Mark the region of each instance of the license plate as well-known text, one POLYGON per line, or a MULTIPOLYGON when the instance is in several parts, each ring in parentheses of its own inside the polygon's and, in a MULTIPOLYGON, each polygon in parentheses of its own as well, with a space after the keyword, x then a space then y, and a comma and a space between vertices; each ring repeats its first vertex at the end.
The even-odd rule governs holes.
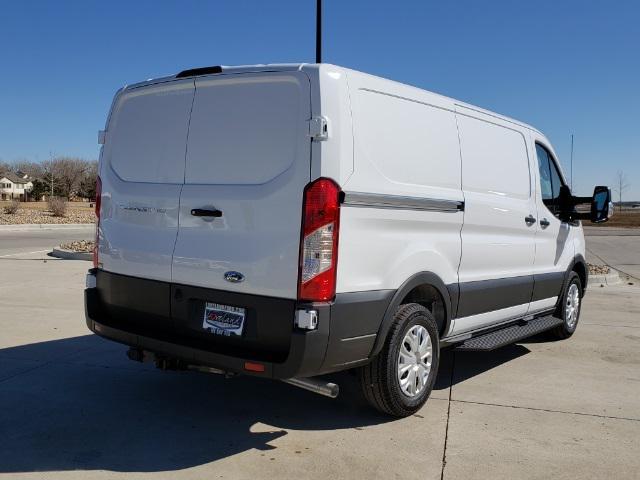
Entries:
POLYGON ((226 336, 241 336, 242 334, 246 310, 243 308, 214 303, 206 302, 202 328, 214 334, 226 336))

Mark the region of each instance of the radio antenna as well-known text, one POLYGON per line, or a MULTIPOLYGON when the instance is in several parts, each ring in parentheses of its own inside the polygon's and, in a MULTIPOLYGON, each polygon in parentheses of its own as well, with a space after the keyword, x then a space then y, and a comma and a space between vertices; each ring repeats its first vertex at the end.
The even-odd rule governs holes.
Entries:
POLYGON ((571 134, 571 144, 570 165, 570 187, 573 192, 573 165, 574 145, 574 136, 575 135, 571 134))
POLYGON ((322 63, 322 0, 316 0, 316 63, 322 63))

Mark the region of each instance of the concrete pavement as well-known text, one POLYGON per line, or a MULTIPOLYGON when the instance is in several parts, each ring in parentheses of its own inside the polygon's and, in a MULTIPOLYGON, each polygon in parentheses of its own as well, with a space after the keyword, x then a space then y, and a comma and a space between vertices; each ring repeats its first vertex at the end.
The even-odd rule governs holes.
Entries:
POLYGON ((89 239, 93 239, 95 235, 95 225, 87 225, 82 227, 52 230, 24 231, 0 231, 0 258, 5 257, 10 257, 16 254, 22 254, 29 252, 45 253, 61 243, 76 240, 89 239))
POLYGON ((640 282, 640 228, 631 228, 585 227, 585 232, 587 252, 587 262, 598 264, 605 264, 610 266, 622 273, 632 277, 636 280, 640 282))
MULTIPOLYGON (((393 421, 366 408, 347 372, 333 377, 343 389, 335 401, 280 383, 250 378, 225 379, 204 374, 165 372, 126 360, 125 347, 90 335, 84 324, 82 292, 88 262, 51 259, 43 253, 15 253, 19 246, 5 241, 5 235, 0 236, 0 248, 14 252, 0 261, 0 289, 0 478, 187 478, 255 479, 260 478, 421 478, 635 478, 640 470, 640 290, 634 286, 592 288, 587 294, 578 330, 570 340, 550 342, 540 337, 490 353, 444 352, 437 386, 426 406, 412 418, 393 421)), ((24 244, 22 252, 39 249, 48 238, 24 244)))

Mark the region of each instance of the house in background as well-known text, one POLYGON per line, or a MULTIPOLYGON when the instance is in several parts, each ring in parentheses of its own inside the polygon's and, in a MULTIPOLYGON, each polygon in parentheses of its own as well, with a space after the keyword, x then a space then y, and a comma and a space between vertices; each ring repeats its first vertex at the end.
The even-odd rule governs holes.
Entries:
POLYGON ((21 173, 20 175, 12 172, 0 173, 0 200, 12 200, 14 199, 22 201, 26 201, 29 193, 33 187, 33 183, 26 174, 21 173))

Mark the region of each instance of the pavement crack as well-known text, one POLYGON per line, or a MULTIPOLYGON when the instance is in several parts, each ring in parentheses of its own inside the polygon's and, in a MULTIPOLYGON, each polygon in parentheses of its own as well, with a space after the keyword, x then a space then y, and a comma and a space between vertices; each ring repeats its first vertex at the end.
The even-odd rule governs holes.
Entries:
MULTIPOLYGON (((621 420, 637 422, 640 422, 640 418, 621 417, 615 416, 592 414, 581 412, 576 412, 557 410, 532 407, 521 406, 501 404, 463 400, 449 400, 451 402, 480 405, 507 408, 519 409, 550 413, 557 413, 561 414, 582 416, 606 419, 621 420)), ((448 418, 447 420, 447 426, 448 424, 448 418)))
POLYGON ((452 354, 452 361, 450 379, 449 391, 447 411, 447 419, 446 423, 444 444, 442 460, 441 474, 440 479, 443 480, 446 463, 446 457, 448 441, 448 435, 450 415, 452 396, 452 392, 454 376, 455 360, 455 350, 452 354))
POLYGON ((611 328, 629 328, 636 329, 640 328, 640 325, 612 325, 602 324, 596 323, 582 322, 582 325, 599 326, 611 328))
POLYGON ((603 258, 593 252, 590 248, 587 247, 585 248, 586 252, 587 252, 595 257, 599 260, 604 264, 608 266, 610 266, 603 258))
MULTIPOLYGON (((595 257, 599 260, 604 264, 614 270, 618 271, 618 272, 623 274, 640 282, 640 278, 638 278, 622 270, 618 267, 613 265, 606 261, 600 256, 594 253, 591 249, 586 247, 585 250, 591 255, 595 257)), ((636 265, 634 264, 620 264, 620 266, 630 265, 631 266, 636 265)))
POLYGON ((44 363, 25 369, 8 376, 0 379, 0 383, 2 383, 9 380, 24 374, 28 373, 46 366, 52 362, 44 362, 44 363))

